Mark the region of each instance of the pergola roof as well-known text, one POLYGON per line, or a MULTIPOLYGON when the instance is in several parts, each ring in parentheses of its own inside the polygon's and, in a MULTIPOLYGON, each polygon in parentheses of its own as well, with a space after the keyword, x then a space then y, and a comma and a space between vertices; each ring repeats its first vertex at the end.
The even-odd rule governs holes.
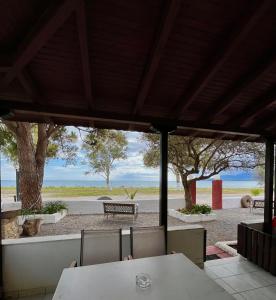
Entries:
POLYGON ((245 138, 249 140, 258 140, 260 135, 276 138, 276 50, 276 1, 226 0, 222 1, 214 0, 205 1, 199 0, 130 0, 57 1, 41 0, 10 0, 0 2, 0 107, 13 109, 13 120, 57 123, 143 131, 148 131, 152 123, 178 127, 177 133, 214 137, 218 135, 224 138, 245 138))

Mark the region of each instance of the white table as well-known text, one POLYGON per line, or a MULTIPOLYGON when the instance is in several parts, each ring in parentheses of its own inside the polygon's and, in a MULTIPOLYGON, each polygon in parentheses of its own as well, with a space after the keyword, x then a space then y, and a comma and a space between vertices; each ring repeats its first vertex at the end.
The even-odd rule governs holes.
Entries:
POLYGON ((143 299, 154 300, 218 300, 235 299, 211 279, 200 269, 182 254, 174 254, 172 255, 154 257, 118 262, 73 268, 64 269, 54 295, 53 300, 63 299, 70 300, 139 300, 143 299), (136 274, 141 272, 150 274, 152 281, 152 285, 148 289, 142 290, 136 287, 136 274))

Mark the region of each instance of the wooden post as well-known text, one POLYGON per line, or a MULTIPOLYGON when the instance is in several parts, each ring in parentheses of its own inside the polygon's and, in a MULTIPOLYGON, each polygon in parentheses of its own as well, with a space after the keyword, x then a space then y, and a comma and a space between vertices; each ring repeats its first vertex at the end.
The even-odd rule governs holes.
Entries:
MULTIPOLYGON (((274 215, 276 218, 276 149, 274 152, 274 215)), ((274 141, 274 149, 276 145, 274 141)))
POLYGON ((274 171, 273 173, 274 163, 274 141, 271 139, 266 139, 266 143, 265 144, 266 148, 265 153, 265 194, 264 215, 264 232, 271 234, 272 232, 272 221, 273 199, 273 177, 274 171))
POLYGON ((212 183, 212 208, 215 209, 222 209, 222 180, 213 180, 212 183))
POLYGON ((160 130, 160 212, 159 210, 160 216, 160 226, 163 225, 167 230, 167 214, 168 202, 167 204, 168 198, 168 131, 164 130, 160 130))
POLYGON ((195 205, 196 203, 196 181, 192 181, 190 184, 190 190, 192 198, 192 204, 195 205))

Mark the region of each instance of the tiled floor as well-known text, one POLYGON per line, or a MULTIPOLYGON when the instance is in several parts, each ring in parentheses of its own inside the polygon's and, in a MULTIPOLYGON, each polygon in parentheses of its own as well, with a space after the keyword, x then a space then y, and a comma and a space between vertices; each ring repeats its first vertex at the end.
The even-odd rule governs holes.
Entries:
POLYGON ((205 264, 205 272, 235 298, 240 300, 244 299, 257 300, 261 300, 276 299, 276 277, 263 270, 240 256, 222 259, 207 261, 205 264))

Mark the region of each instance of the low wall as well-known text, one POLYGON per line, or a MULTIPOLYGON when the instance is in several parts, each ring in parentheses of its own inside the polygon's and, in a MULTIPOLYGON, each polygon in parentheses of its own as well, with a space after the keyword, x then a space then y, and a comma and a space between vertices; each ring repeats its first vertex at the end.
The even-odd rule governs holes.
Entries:
MULTIPOLYGON (((80 234, 71 234, 69 235, 38 237, 2 240, 3 250, 4 291, 10 296, 14 297, 51 292, 55 289, 62 272, 74 259, 79 262, 80 246, 80 234)), ((202 268, 203 264, 204 234, 204 228, 199 225, 185 225, 180 227, 175 227, 169 228, 168 237, 168 245, 169 251, 173 250, 177 252, 182 252, 195 263, 202 268)), ((123 230, 122 248, 124 257, 130 254, 130 249, 129 230, 123 230)))
MULTIPOLYGON (((62 200, 67 204, 68 208, 68 214, 103 214, 103 203, 102 205, 103 200, 62 200)), ((139 205, 139 212, 146 213, 157 213, 159 210, 159 199, 142 199, 136 201, 139 205)), ((240 201, 241 197, 223 197, 223 209, 234 208, 240 208, 240 201)), ((185 203, 183 199, 168 199, 168 208, 173 209, 177 209, 184 206, 184 202, 185 203)), ((18 202, 12 203, 2 203, 2 210, 20 209, 22 203, 18 202)), ((254 197, 254 199, 264 199, 261 195, 260 197, 254 197)), ((206 201, 206 204, 210 204, 210 201, 206 201)), ((204 203, 204 201, 200 200, 199 203, 204 203)), ((125 199, 121 201, 126 201, 125 199)))

